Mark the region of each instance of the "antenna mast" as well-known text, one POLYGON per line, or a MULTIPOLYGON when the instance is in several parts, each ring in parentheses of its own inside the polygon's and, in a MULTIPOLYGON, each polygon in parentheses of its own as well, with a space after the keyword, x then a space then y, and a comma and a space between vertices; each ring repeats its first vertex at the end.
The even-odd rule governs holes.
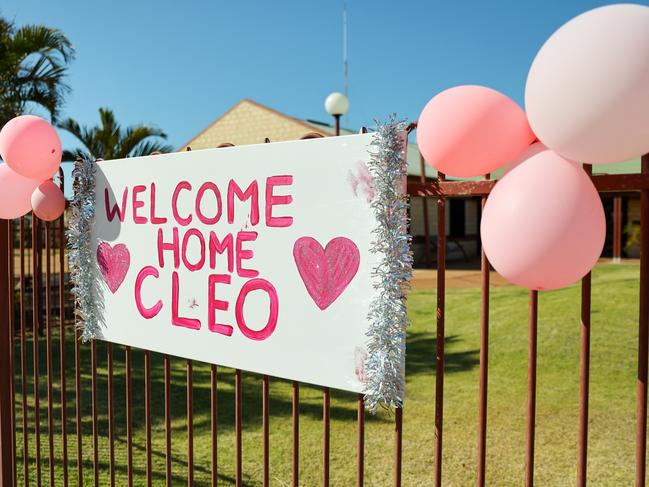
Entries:
MULTIPOLYGON (((348 92, 349 87, 348 72, 347 44, 347 13, 346 2, 344 2, 343 7, 343 65, 344 87, 344 95, 349 99, 348 92)), ((348 113, 345 116, 345 127, 348 128, 348 113)))

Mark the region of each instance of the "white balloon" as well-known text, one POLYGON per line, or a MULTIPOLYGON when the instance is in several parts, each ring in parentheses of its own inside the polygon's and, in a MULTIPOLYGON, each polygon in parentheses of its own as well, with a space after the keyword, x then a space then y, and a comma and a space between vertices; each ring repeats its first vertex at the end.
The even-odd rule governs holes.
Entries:
POLYGON ((649 152, 649 7, 632 4, 617 4, 594 9, 576 17, 564 25, 548 39, 535 58, 528 74, 525 96, 526 109, 531 127, 541 142, 568 159, 595 164, 623 161, 649 152))

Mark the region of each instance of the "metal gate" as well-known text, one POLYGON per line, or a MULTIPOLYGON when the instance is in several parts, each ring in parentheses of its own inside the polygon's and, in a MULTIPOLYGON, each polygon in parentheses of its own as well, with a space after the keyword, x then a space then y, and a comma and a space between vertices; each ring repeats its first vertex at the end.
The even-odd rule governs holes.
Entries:
MULTIPOLYGON (((317 465, 321 485, 330 485, 330 473, 339 463, 332 462, 332 391, 273 379, 273 386, 280 383, 285 402, 271 396, 271 378, 245 373, 246 394, 243 373, 103 342, 81 343, 74 323, 66 264, 65 219, 46 224, 28 215, 16 221, 0 221, 0 486, 27 485, 124 485, 166 485, 271 485, 300 485, 301 459, 308 458, 307 468, 317 465), (288 451, 280 452, 286 467, 283 478, 271 477, 270 406, 285 413, 287 428, 276 437, 290 436, 288 451), (194 413, 198 410, 209 410, 209 447, 196 452, 194 413), (300 414, 305 412, 322 418, 321 438, 306 438, 300 435, 300 414), (246 441, 262 445, 258 466, 251 476, 243 468, 246 441), (250 429, 243 422, 243 408, 261 408, 250 429), (219 428, 234 427, 233 443, 219 444, 219 428), (134 438, 134 421, 144 426, 143 442, 134 438), (226 470, 223 457, 234 462, 226 470)), ((429 424, 434 433, 433 465, 419 485, 444 485, 442 454, 444 446, 445 306, 446 237, 445 208, 449 197, 479 197, 484 202, 495 181, 447 181, 441 173, 436 180, 409 183, 409 194, 435 199, 438 217, 436 334, 435 365, 435 413, 429 424)), ((636 486, 645 486, 649 299, 649 156, 644 156, 641 174, 592 176, 599 192, 641 192, 641 239, 636 446, 636 486)), ((478 438, 477 458, 466 459, 476 465, 477 486, 485 486, 487 440, 489 321, 489 264, 483 252, 481 261, 482 299, 480 325, 478 438)), ((581 334, 577 485, 586 486, 590 352, 591 278, 588 274, 581 283, 581 334)), ((534 483, 538 293, 532 290, 529 296, 528 374, 525 477, 528 487, 534 483)), ((366 425, 363 397, 345 398, 356 403, 354 448, 355 476, 348 484, 365 485, 366 425)), ((385 483, 402 485, 403 413, 399 408, 392 414, 393 438, 383 445, 392 452, 392 479, 385 483)))

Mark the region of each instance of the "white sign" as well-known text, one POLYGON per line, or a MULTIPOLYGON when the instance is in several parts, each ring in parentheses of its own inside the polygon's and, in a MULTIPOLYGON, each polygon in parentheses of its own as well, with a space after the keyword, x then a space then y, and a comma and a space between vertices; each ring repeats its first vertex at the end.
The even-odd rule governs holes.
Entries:
POLYGON ((374 295, 372 271, 380 257, 369 251, 376 220, 370 204, 375 194, 367 166, 373 134, 358 135, 216 149, 98 162, 92 254, 97 256, 99 299, 103 306, 102 335, 105 340, 192 359, 355 392, 363 392, 369 305, 374 295))

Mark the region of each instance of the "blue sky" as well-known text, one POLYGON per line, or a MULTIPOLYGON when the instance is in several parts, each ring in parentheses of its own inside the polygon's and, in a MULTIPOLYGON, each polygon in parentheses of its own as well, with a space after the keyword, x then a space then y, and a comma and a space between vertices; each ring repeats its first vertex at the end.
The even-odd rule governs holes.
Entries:
MULTIPOLYGON (((343 89, 342 58, 342 1, 166 1, 66 1, 2 0, 0 13, 18 24, 39 23, 62 29, 77 48, 77 57, 70 69, 69 83, 73 89, 63 112, 83 123, 96 124, 98 107, 112 107, 121 123, 153 123, 169 133, 169 142, 176 147, 187 141, 242 98, 250 98, 293 116, 329 121, 322 102, 329 92, 343 89)), ((349 33, 348 40, 350 110, 347 124, 355 128, 392 113, 414 121, 425 104, 435 93, 457 84, 482 84, 500 90, 522 104, 526 75, 532 59, 546 38, 563 23, 581 12, 612 2, 588 1, 408 1, 347 1, 349 33)), ((63 136, 64 145, 69 147, 73 139, 63 136)))

